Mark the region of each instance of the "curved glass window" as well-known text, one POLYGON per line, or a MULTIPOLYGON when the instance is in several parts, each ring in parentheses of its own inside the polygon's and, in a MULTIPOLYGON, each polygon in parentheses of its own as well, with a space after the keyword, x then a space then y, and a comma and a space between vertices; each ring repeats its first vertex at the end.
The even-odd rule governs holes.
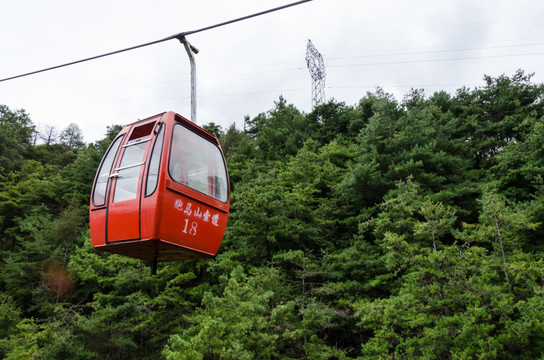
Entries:
POLYGON ((141 142, 130 142, 124 146, 125 149, 119 168, 114 169, 118 172, 115 189, 113 202, 118 202, 136 199, 141 168, 144 164, 144 158, 148 139, 141 142))
POLYGON ((186 128, 180 124, 176 124, 174 127, 169 160, 169 173, 173 180, 205 194, 225 203, 228 199, 228 193, 227 174, 225 164, 220 149, 211 142, 186 128))
POLYGON ((96 182, 94 188, 92 201, 95 206, 101 206, 105 204, 105 199, 108 181, 111 171, 115 156, 118 150, 120 144, 123 137, 121 135, 113 142, 104 158, 102 163, 97 173, 96 182))

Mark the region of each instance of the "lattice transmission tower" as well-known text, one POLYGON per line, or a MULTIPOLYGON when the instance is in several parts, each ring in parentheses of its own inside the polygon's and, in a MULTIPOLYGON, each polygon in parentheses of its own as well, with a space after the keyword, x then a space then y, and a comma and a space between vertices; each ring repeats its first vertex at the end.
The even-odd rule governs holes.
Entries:
POLYGON ((319 105, 325 102, 325 79, 326 75, 324 62, 322 56, 310 40, 308 40, 305 60, 306 60, 309 71, 312 78, 312 109, 319 105))

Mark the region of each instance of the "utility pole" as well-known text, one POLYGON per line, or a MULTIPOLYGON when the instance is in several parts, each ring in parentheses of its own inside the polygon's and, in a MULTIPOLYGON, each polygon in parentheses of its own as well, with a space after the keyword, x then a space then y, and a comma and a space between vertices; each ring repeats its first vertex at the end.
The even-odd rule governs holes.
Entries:
POLYGON ((308 40, 307 47, 306 55, 305 59, 312 79, 312 109, 321 104, 325 103, 325 92, 324 94, 326 72, 325 71, 325 67, 322 55, 318 51, 310 40, 308 40))

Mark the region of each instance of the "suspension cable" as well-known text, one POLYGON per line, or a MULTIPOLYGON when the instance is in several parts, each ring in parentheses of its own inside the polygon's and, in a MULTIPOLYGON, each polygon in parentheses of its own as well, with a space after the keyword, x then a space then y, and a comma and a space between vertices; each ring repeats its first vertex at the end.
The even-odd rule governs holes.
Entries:
POLYGON ((162 39, 130 47, 83 59, 74 61, 67 63, 38 70, 18 75, 5 78, 0 80, 2 82, 28 76, 65 67, 113 55, 153 45, 175 39, 181 40, 186 36, 216 28, 263 15, 308 2, 313 0, 303 0, 292 3, 242 17, 195 30, 178 33, 162 39))

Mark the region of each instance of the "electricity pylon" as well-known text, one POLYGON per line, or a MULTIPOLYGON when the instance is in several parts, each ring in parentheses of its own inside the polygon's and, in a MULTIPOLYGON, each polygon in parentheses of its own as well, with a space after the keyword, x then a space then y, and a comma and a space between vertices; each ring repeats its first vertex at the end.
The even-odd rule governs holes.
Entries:
POLYGON ((310 39, 308 40, 305 60, 306 60, 308 68, 312 78, 312 109, 319 105, 325 102, 325 92, 324 94, 326 72, 325 71, 325 67, 322 55, 319 52, 314 46, 310 39))

